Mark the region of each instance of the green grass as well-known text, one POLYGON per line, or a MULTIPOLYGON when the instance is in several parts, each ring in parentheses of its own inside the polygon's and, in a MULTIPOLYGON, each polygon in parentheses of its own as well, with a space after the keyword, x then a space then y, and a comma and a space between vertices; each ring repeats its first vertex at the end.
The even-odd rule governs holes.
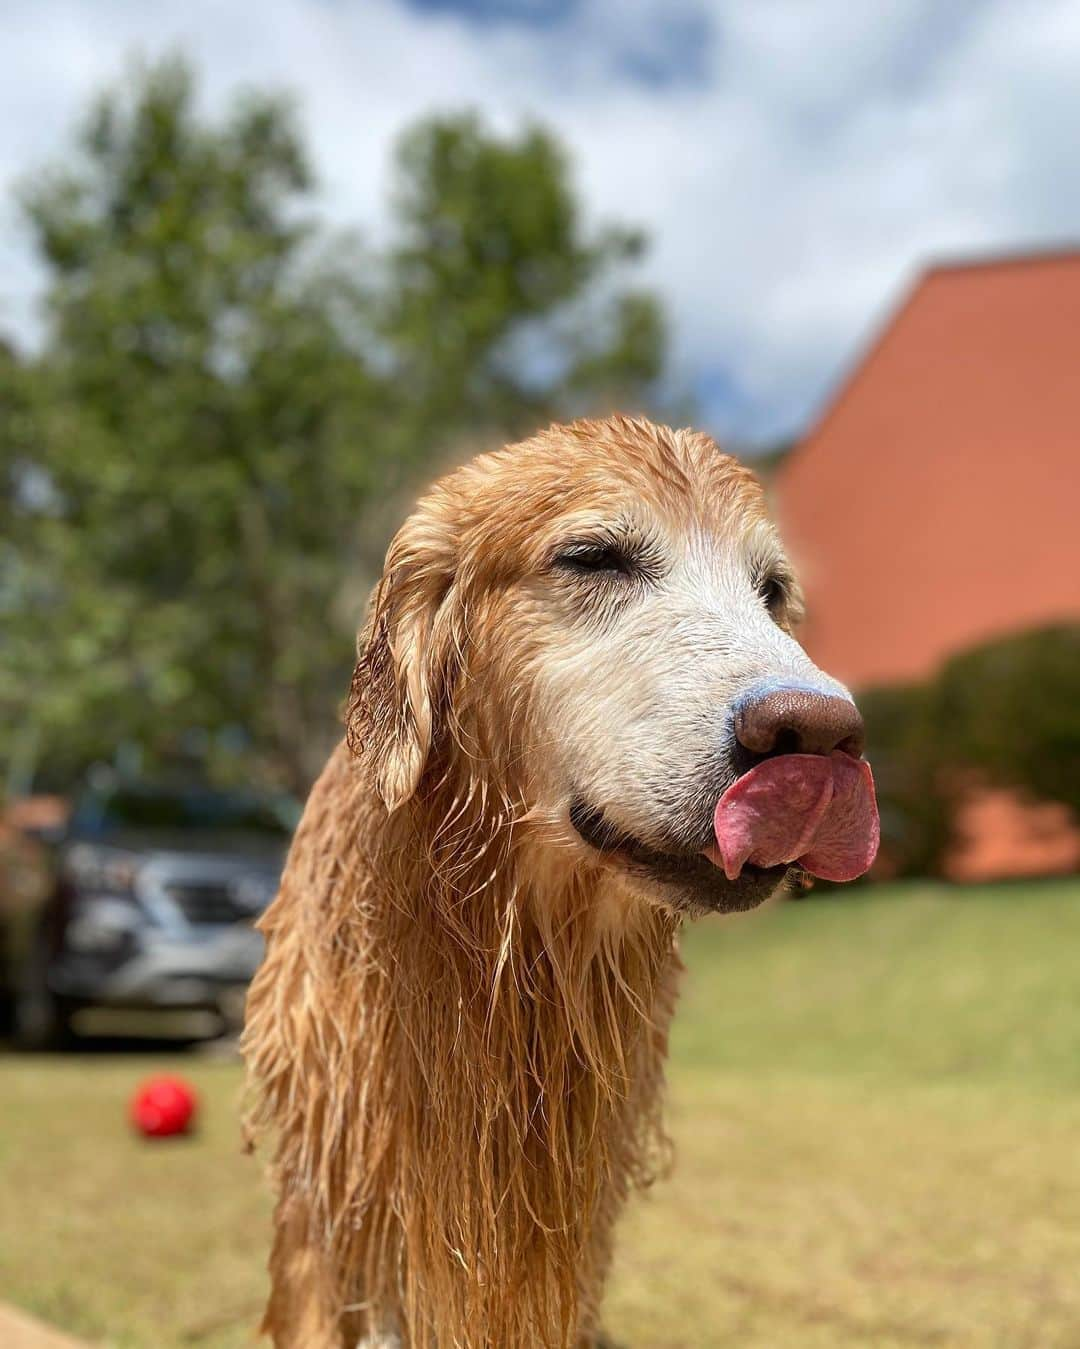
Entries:
MULTIPOLYGON (((633 1207, 624 1225, 608 1303, 608 1328, 631 1349, 855 1349, 927 1346, 1075 1349, 1080 1345, 1080 988, 1080 881, 962 890, 926 886, 856 891, 695 928, 685 945, 689 971, 673 1044, 670 1117, 679 1152, 675 1176, 633 1207)), ((235 1119, 240 1074, 234 1064, 193 1057, 169 1061, 193 1078, 204 1098, 203 1131, 193 1141, 142 1144, 126 1130, 123 1106, 134 1083, 163 1060, 85 1055, 0 1061, 0 1294, 78 1334, 115 1346, 238 1346, 248 1344, 262 1295, 268 1209, 256 1164, 240 1156, 235 1119)))
POLYGON ((708 1072, 829 1076, 879 1084, 935 1081, 1080 1091, 1080 1008, 1077 958, 1080 951, 1080 880, 967 888, 931 885, 832 892, 829 896, 751 914, 739 920, 698 924, 685 947, 690 972, 675 1028, 674 1053, 678 1066, 708 1072))

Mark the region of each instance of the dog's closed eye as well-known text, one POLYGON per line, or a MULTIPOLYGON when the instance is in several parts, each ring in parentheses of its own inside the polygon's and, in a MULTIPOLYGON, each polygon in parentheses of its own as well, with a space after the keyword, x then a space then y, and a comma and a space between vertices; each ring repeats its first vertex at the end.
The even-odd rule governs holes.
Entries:
POLYGON ((622 546, 608 542, 596 542, 582 541, 570 544, 560 549, 553 559, 553 565, 561 569, 585 575, 604 574, 631 575, 635 569, 635 560, 622 546))
POLYGON ((787 586, 783 578, 776 575, 768 575, 758 582, 757 588, 758 592, 770 613, 776 613, 783 605, 787 597, 787 586))
POLYGON ((783 564, 770 563, 759 570, 753 586, 772 619, 784 630, 791 632, 803 618, 803 610, 801 596, 796 578, 789 568, 783 564))
POLYGON ((663 571, 658 540, 642 533, 632 525, 619 523, 586 535, 568 539, 557 545, 550 556, 552 570, 586 581, 593 580, 597 582, 626 580, 645 581, 657 579, 663 571))

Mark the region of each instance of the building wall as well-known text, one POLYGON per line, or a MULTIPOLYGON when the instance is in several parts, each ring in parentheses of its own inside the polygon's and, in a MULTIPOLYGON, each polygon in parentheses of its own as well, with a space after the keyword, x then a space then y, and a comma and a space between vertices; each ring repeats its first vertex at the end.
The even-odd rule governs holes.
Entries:
POLYGON ((809 435, 781 468, 775 483, 778 516, 808 593, 805 643, 817 662, 858 688, 925 677, 949 654, 1004 631, 1080 616, 1080 253, 1071 255, 932 270, 919 284, 809 435))

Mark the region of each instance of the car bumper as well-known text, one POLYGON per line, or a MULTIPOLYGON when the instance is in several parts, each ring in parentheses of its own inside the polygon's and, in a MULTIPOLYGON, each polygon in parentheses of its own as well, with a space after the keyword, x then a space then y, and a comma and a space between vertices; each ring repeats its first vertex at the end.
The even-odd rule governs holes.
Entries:
POLYGON ((50 984, 54 992, 72 1000, 104 1007, 152 1009, 215 1009, 232 1016, 261 959, 264 946, 260 934, 246 924, 181 939, 163 934, 145 934, 126 958, 118 961, 114 952, 65 952, 65 958, 56 962, 50 972, 50 984))

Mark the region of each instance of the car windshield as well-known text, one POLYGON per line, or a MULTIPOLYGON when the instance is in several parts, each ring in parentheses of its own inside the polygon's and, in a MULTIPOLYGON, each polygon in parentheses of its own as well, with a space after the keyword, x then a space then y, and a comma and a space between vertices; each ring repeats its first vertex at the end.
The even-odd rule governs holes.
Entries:
POLYGON ((281 837, 289 834, 295 823, 295 807, 290 800, 246 792, 232 792, 213 789, 168 789, 149 786, 119 788, 87 796, 79 804, 72 819, 73 831, 84 836, 143 830, 255 833, 281 837))

